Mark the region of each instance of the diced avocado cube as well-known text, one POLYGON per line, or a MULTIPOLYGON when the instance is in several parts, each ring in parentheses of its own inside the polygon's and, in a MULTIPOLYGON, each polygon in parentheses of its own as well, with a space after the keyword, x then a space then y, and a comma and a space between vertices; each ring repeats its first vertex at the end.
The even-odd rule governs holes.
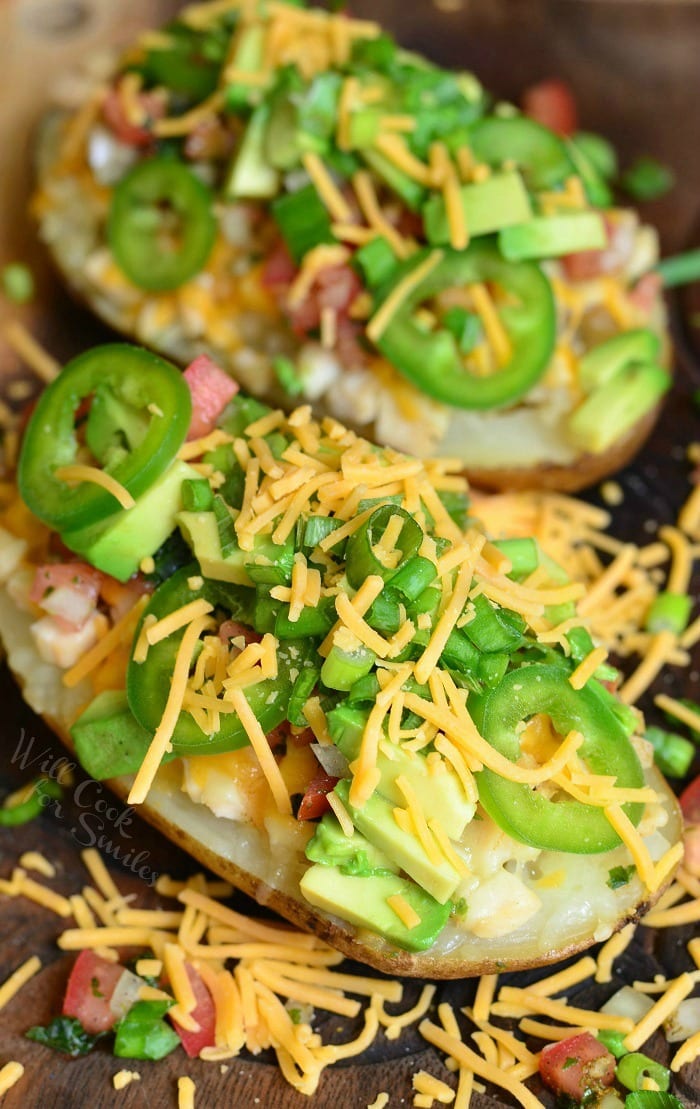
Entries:
POLYGON ((499 232, 499 248, 506 259, 512 261, 556 257, 579 251, 601 249, 605 247, 607 239, 602 217, 596 212, 576 212, 550 216, 538 216, 524 223, 504 228, 499 232))
POLYGON ((85 557, 92 565, 121 581, 125 581, 137 571, 143 559, 154 554, 176 528, 176 516, 181 506, 181 488, 183 480, 194 480, 200 478, 198 472, 184 462, 177 459, 137 501, 133 508, 122 510, 102 523, 71 532, 62 533, 61 537, 66 546, 85 557))
POLYGON ((661 340, 655 332, 648 328, 639 328, 620 333, 598 344, 587 351, 579 361, 579 383, 584 392, 589 393, 598 387, 604 385, 626 366, 635 363, 652 363, 658 359, 661 348, 661 340))
POLYGON ((357 809, 349 802, 350 782, 342 778, 333 789, 346 808, 354 824, 362 834, 386 854, 420 886, 442 904, 450 898, 460 881, 460 875, 445 858, 438 865, 432 861, 416 836, 402 830, 394 819, 393 811, 395 804, 376 792, 372 795, 361 809, 357 809))
POLYGON ((265 153, 265 139, 269 114, 269 108, 265 103, 255 109, 250 118, 240 146, 231 167, 225 189, 225 194, 229 199, 246 198, 271 198, 278 192, 280 178, 279 172, 267 161, 265 153))
POLYGON ((599 454, 620 439, 645 415, 652 409, 671 385, 670 375, 663 367, 653 364, 637 364, 623 369, 607 383, 595 389, 572 414, 568 421, 568 434, 577 446, 586 451, 599 454))
POLYGON ((94 779, 99 780, 135 773, 141 765, 151 743, 152 735, 138 723, 129 709, 126 693, 122 691, 105 691, 97 696, 71 727, 71 736, 75 745, 77 757, 84 770, 94 779))
POLYGON ((284 545, 275 545, 269 537, 257 536, 252 551, 243 551, 235 544, 224 557, 222 551, 220 530, 216 515, 214 511, 192 512, 183 511, 177 514, 177 521, 200 566, 204 577, 240 585, 250 586, 255 583, 268 584, 282 584, 290 582, 294 553, 293 541, 289 539, 284 545))
POLYGON ((236 39, 236 47, 229 67, 239 76, 238 80, 227 85, 225 94, 227 107, 233 109, 245 107, 262 94, 259 80, 247 81, 244 76, 250 72, 252 79, 258 77, 263 67, 265 40, 265 27, 261 24, 253 24, 241 29, 236 39))
POLYGON ((306 856, 311 861, 338 868, 343 874, 365 877, 379 873, 397 873, 398 867, 383 852, 363 836, 355 829, 352 836, 345 835, 336 817, 327 812, 317 826, 314 835, 306 846, 306 856))
POLYGON ((339 917, 357 926, 379 934, 403 949, 411 951, 422 951, 430 948, 446 924, 451 911, 451 903, 440 904, 431 896, 412 882, 393 874, 367 876, 363 877, 343 874, 338 868, 316 864, 306 871, 300 882, 300 889, 307 901, 315 907, 339 917), (397 895, 402 897, 418 915, 421 922, 408 929, 386 899, 397 895))
MULTIPOLYGON (((378 787, 379 793, 396 805, 404 806, 405 800, 396 783, 396 777, 404 776, 418 798, 427 820, 435 819, 439 821, 449 838, 459 840, 467 823, 473 818, 475 807, 465 797, 463 787, 454 772, 443 762, 443 770, 431 773, 424 756, 382 740, 377 765, 381 775, 378 787)), ((334 743, 350 762, 357 758, 367 716, 362 710, 341 706, 328 714, 329 725, 334 743)))
MULTIPOLYGON (((471 238, 497 231, 505 227, 524 223, 531 220, 533 215, 530 199, 521 176, 516 170, 495 174, 483 181, 461 186, 460 193, 466 225, 471 238)), ((450 227, 444 199, 440 194, 434 194, 425 205, 424 214, 426 237, 431 244, 443 245, 450 243, 450 227)))

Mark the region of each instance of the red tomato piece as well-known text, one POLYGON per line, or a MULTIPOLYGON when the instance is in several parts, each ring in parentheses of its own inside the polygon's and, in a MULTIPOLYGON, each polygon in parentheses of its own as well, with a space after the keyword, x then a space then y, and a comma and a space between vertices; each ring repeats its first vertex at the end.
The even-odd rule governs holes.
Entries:
POLYGON ((546 1045, 540 1055, 539 1066, 540 1074, 544 1082, 559 1095, 565 1095, 580 1103, 589 1090, 597 1091, 612 1084, 615 1076, 615 1057, 591 1033, 585 1032, 555 1043, 546 1045))
POLYGON ((562 136, 572 135, 578 129, 577 106, 572 90, 568 83, 558 78, 551 78, 539 82, 526 89, 522 97, 522 106, 524 114, 562 136))
POLYGON ((649 272, 642 276, 628 295, 629 301, 637 307, 646 315, 651 313, 662 292, 663 283, 659 273, 649 272))
POLYGON ((215 1045, 216 1012, 214 1002, 208 989, 201 977, 190 964, 186 962, 186 971, 196 999, 196 1005, 190 1016, 199 1024, 199 1031, 189 1031, 176 1024, 174 1026, 182 1042, 184 1049, 190 1058, 197 1057, 203 1048, 215 1045))
POLYGON ((163 92, 144 92, 138 95, 137 99, 144 116, 144 123, 137 124, 129 120, 118 85, 109 90, 102 107, 103 118, 117 139, 127 145, 142 148, 152 145, 153 137, 150 125, 153 120, 164 117, 166 110, 166 101, 163 92))
POLYGON ((220 639, 224 642, 240 637, 244 639, 246 645, 253 642, 261 642, 262 636, 251 628, 234 620, 225 620, 220 625, 218 634, 220 639))
POLYGON ((50 563, 40 566, 36 570, 29 600, 40 605, 48 594, 61 587, 69 586, 83 593, 91 599, 93 604, 96 602, 103 579, 103 574, 85 562, 76 561, 64 563, 50 563))
POLYGON ((680 796, 679 801, 685 822, 690 825, 700 825, 700 774, 684 789, 680 796))
POLYGON ((191 440, 199 438, 211 432, 225 407, 238 391, 239 387, 215 362, 206 355, 199 355, 185 370, 184 377, 190 389, 192 400, 192 418, 187 438, 191 440))
POLYGON ((64 1015, 77 1018, 88 1033, 95 1034, 110 1030, 119 1018, 110 1010, 110 1000, 125 969, 119 964, 107 961, 90 950, 83 950, 79 955, 73 967, 68 982, 62 1010, 64 1015))
POLYGON ((297 272, 297 268, 284 242, 280 241, 268 256, 265 262, 262 275, 262 283, 270 288, 285 287, 291 284, 297 272))
POLYGON ((326 774, 324 770, 319 770, 308 786, 300 804, 297 816, 297 820, 309 820, 320 816, 330 808, 327 797, 339 779, 326 774))

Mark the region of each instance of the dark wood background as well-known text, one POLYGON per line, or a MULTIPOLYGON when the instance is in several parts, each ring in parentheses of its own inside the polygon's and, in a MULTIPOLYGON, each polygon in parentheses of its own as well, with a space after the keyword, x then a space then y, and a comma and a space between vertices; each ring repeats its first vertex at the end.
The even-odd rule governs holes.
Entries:
MULTIPOLYGON (((514 99, 525 85, 544 76, 566 75, 573 84, 580 104, 582 127, 606 132, 616 143, 626 164, 639 153, 652 154, 673 167, 678 181, 671 195, 646 207, 644 215, 659 225, 666 254, 700 243, 700 64, 700 4, 687 0, 467 0, 450 12, 426 0, 353 0, 353 14, 381 18, 406 44, 451 65, 473 69, 496 93, 514 99)), ((118 1105, 159 1109, 176 1105, 176 1076, 190 1072, 197 1082, 197 1106, 278 1109, 363 1109, 383 1089, 391 1094, 390 1107, 412 1104, 411 1075, 422 1066, 446 1079, 450 1077, 435 1053, 410 1029, 395 1043, 380 1035, 360 1065, 352 1061, 325 1073, 318 1094, 310 1101, 288 1088, 268 1058, 233 1060, 224 1076, 215 1064, 190 1063, 181 1051, 160 1064, 135 1064, 143 1078, 117 1096, 110 1079, 123 1064, 102 1051, 73 1063, 23 1039, 27 1026, 45 1022, 57 1011, 71 960, 54 947, 61 923, 51 913, 0 896, 0 981, 32 952, 40 953, 44 968, 0 1017, 0 1065, 13 1057, 24 1061, 28 1074, 5 1098, 7 1109, 77 1109, 118 1105)), ((107 336, 105 330, 69 301, 53 278, 26 218, 25 207, 31 180, 31 136, 54 79, 104 43, 127 42, 139 27, 157 23, 179 6, 167 0, 0 0, 0 140, 0 266, 14 259, 30 262, 38 281, 39 297, 19 314, 63 358, 107 336)), ((672 522, 688 491, 684 445, 700 438, 699 420, 690 396, 700 385, 700 293, 697 287, 669 299, 678 359, 676 386, 651 442, 633 466, 619 476, 626 498, 615 514, 615 529, 623 538, 646 539, 645 521, 672 522)), ((72 893, 86 881, 77 853, 91 838, 84 827, 110 835, 109 827, 100 828, 96 789, 76 804, 69 792, 62 809, 23 829, 0 831, 0 876, 7 876, 23 850, 40 849, 59 862, 55 888, 72 893)), ((576 1000, 595 1009, 621 982, 663 971, 670 975, 687 966, 686 946, 692 927, 656 935, 644 928, 621 962, 615 985, 580 990, 576 1000)), ((6 672, 0 672, 0 792, 15 787, 36 771, 12 761, 21 736, 35 738, 34 752, 61 751, 43 725, 24 706, 6 672)), ((194 870, 191 860, 144 826, 134 825, 152 871, 185 876, 194 870)), ((682 674, 668 673, 657 688, 699 697, 698 670, 694 667, 682 674)), ((688 1106, 700 1107, 700 1065, 685 1069, 675 1089, 688 1106)), ((476 983, 466 981, 442 984, 437 997, 459 1006, 470 1003, 476 983)), ((121 888, 146 900, 151 896, 143 881, 113 862, 113 872, 121 888)), ((5 382, 24 371, 12 352, 0 343, 0 377, 5 382)), ((333 1018, 322 1030, 340 1041, 352 1035, 352 1027, 333 1018)), ((495 1109, 508 1101, 495 1093, 474 1098, 476 1109, 495 1109)), ((659 1035, 652 1048, 662 1061, 670 1052, 659 1035)), ((0 300, 0 323, 18 311, 0 300)), ((407 989, 407 1003, 414 1001, 419 986, 407 989)))

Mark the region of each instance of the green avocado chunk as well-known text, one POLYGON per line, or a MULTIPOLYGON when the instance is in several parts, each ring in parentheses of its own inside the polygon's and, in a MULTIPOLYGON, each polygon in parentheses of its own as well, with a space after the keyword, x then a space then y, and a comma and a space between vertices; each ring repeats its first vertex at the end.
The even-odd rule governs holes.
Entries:
MULTIPOLYGON (((471 238, 493 232, 514 225, 527 225, 533 214, 529 197, 520 173, 515 170, 494 174, 484 181, 461 186, 460 197, 466 225, 471 238)), ((427 202, 424 209, 426 235, 429 242, 438 245, 451 243, 450 228, 445 202, 441 195, 435 194, 427 202)))
POLYGON ((336 817, 327 812, 318 824, 314 835, 306 846, 306 856, 310 861, 336 867, 341 873, 358 877, 365 877, 377 874, 396 873, 398 868, 384 853, 356 830, 352 836, 345 835, 336 817))
POLYGON ((441 904, 414 883, 395 874, 356 876, 344 874, 337 867, 317 864, 306 871, 300 882, 301 892, 309 903, 322 910, 340 917, 361 928, 366 928, 385 937, 389 941, 406 950, 421 951, 431 947, 447 922, 452 907, 450 901, 441 904), (409 929, 387 902, 388 897, 400 895, 420 918, 420 923, 409 929))
POLYGON ((99 780, 137 772, 143 762, 153 736, 138 723, 129 709, 125 691, 104 691, 95 698, 70 729, 77 756, 83 769, 94 779, 99 780))
MULTIPOLYGON (((404 795, 396 784, 396 778, 403 776, 416 794, 427 820, 437 819, 450 839, 459 840, 466 825, 474 817, 475 805, 466 799, 462 785, 456 775, 443 763, 441 772, 431 773, 425 757, 387 742, 381 744, 377 764, 381 777, 377 788, 380 794, 396 805, 405 806, 404 795)), ((334 742, 349 762, 358 757, 362 734, 367 718, 366 712, 341 705, 329 714, 334 742)))
POLYGON ((602 217, 596 212, 575 212, 546 217, 540 216, 515 226, 503 227, 499 234, 499 248, 506 259, 513 261, 556 257, 575 252, 601 249, 605 247, 607 239, 602 217))
POLYGON ((417 837, 401 829, 394 819, 394 803, 375 792, 361 808, 355 808, 349 802, 350 782, 342 778, 333 789, 347 810, 354 825, 370 841, 388 856, 417 883, 441 904, 445 904, 454 892, 460 881, 460 875, 445 858, 438 866, 431 860, 417 837))
POLYGON ((659 336, 649 328, 640 328, 620 333, 594 346, 583 355, 579 363, 579 380, 583 392, 588 393, 612 380, 626 366, 635 363, 649 363, 658 360, 661 349, 661 342, 659 336))
POLYGON ((244 551, 236 545, 225 556, 222 552, 218 522, 213 511, 194 512, 184 511, 178 513, 176 521, 199 564, 204 578, 251 587, 255 584, 287 584, 291 579, 294 555, 294 545, 291 537, 282 545, 275 545, 269 536, 257 536, 252 551, 244 551))
POLYGON ((183 480, 197 480, 200 474, 184 461, 176 460, 137 501, 134 507, 116 513, 105 521, 73 532, 63 532, 60 537, 69 549, 84 556, 92 565, 121 581, 125 581, 137 571, 143 559, 154 554, 176 528, 176 515, 181 506, 181 488, 183 480))
POLYGON ((594 453, 601 453, 627 433, 658 401, 671 385, 670 374, 657 364, 632 364, 619 372, 609 381, 593 390, 580 406, 574 410, 568 421, 568 431, 571 438, 581 449, 594 453))

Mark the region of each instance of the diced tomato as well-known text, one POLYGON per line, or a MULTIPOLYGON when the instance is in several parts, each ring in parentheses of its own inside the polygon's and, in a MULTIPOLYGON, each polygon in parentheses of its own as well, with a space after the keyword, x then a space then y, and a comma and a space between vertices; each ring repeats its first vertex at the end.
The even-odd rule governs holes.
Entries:
POLYGON ((324 770, 319 770, 307 788, 301 801, 297 815, 297 820, 309 820, 320 816, 330 808, 327 798, 328 793, 330 793, 339 779, 326 774, 324 770))
POLYGON ((649 272, 642 276, 628 295, 628 300, 646 315, 651 313, 661 294, 663 285, 660 275, 654 272, 649 272))
POLYGON ((263 284, 272 289, 281 286, 285 287, 291 284, 297 272, 297 268, 284 242, 281 240, 270 253, 265 262, 262 275, 263 284))
POLYGON ((230 129, 226 128, 219 117, 210 117, 200 121, 189 133, 185 141, 184 150, 185 156, 192 161, 226 160, 232 153, 235 145, 235 138, 230 129))
POLYGON ((353 269, 346 265, 337 265, 324 268, 318 274, 306 298, 291 310, 287 309, 290 321, 295 331, 307 334, 320 326, 323 309, 331 309, 340 317, 346 317, 348 309, 362 289, 362 285, 360 279, 353 269))
POLYGON ((585 1032, 555 1043, 547 1044, 540 1053, 539 1066, 540 1074, 544 1082, 559 1095, 564 1095, 580 1103, 589 1090, 598 1091, 612 1084, 615 1076, 615 1057, 591 1033, 585 1032))
POLYGON ((627 220, 612 220, 604 216, 604 222, 608 243, 603 249, 577 252, 566 255, 561 260, 567 277, 571 282, 585 281, 623 270, 628 261, 634 248, 634 230, 627 220))
POLYGON ((578 128, 577 109, 575 98, 569 84, 558 78, 550 78, 537 83, 526 89, 522 97, 522 106, 524 114, 562 136, 572 135, 578 128))
POLYGON ((214 1002, 208 989, 201 977, 190 964, 186 962, 186 971, 196 999, 196 1006, 190 1015, 199 1026, 199 1030, 195 1032, 184 1029, 178 1024, 174 1024, 187 1055, 191 1058, 197 1057, 203 1048, 215 1045, 216 1012, 214 1002))
POLYGON ((102 107, 103 118, 117 139, 127 145, 143 148, 152 144, 154 137, 149 125, 153 120, 164 117, 166 110, 166 100, 163 91, 142 92, 138 96, 138 102, 144 113, 144 124, 135 124, 128 119, 119 87, 115 86, 109 90, 102 107))
POLYGON ((153 585, 140 576, 134 577, 123 583, 105 574, 100 590, 100 594, 105 603, 109 605, 112 618, 115 622, 128 612, 140 597, 153 591, 153 585))
POLYGON ((188 440, 196 439, 208 434, 214 427, 218 418, 226 406, 239 390, 238 384, 231 378, 211 359, 206 355, 200 355, 185 369, 184 376, 192 395, 192 418, 188 434, 188 440))
POLYGON ((311 728, 308 727, 303 729, 291 728, 290 732, 290 736, 292 744, 297 747, 303 747, 308 746, 317 740, 311 728))
POLYGON ((120 964, 107 961, 90 950, 83 950, 78 957, 70 974, 62 1009, 64 1015, 77 1018, 88 1033, 95 1034, 109 1030, 116 1023, 117 1015, 110 1009, 110 1000, 125 969, 120 964))
POLYGON ((102 574, 87 564, 80 562, 48 563, 37 568, 30 594, 30 600, 38 605, 57 620, 58 626, 69 632, 79 631, 94 612, 102 579, 102 574))
POLYGON ((679 801, 685 822, 690 825, 700 825, 700 775, 698 775, 686 788, 680 795, 679 801))
POLYGON ((262 636, 249 627, 234 620, 224 620, 219 628, 219 637, 223 642, 227 642, 232 639, 243 637, 246 644, 261 641, 262 636))
POLYGON ((695 877, 700 878, 700 825, 694 825, 686 829, 683 838, 684 850, 683 865, 688 872, 695 877))

